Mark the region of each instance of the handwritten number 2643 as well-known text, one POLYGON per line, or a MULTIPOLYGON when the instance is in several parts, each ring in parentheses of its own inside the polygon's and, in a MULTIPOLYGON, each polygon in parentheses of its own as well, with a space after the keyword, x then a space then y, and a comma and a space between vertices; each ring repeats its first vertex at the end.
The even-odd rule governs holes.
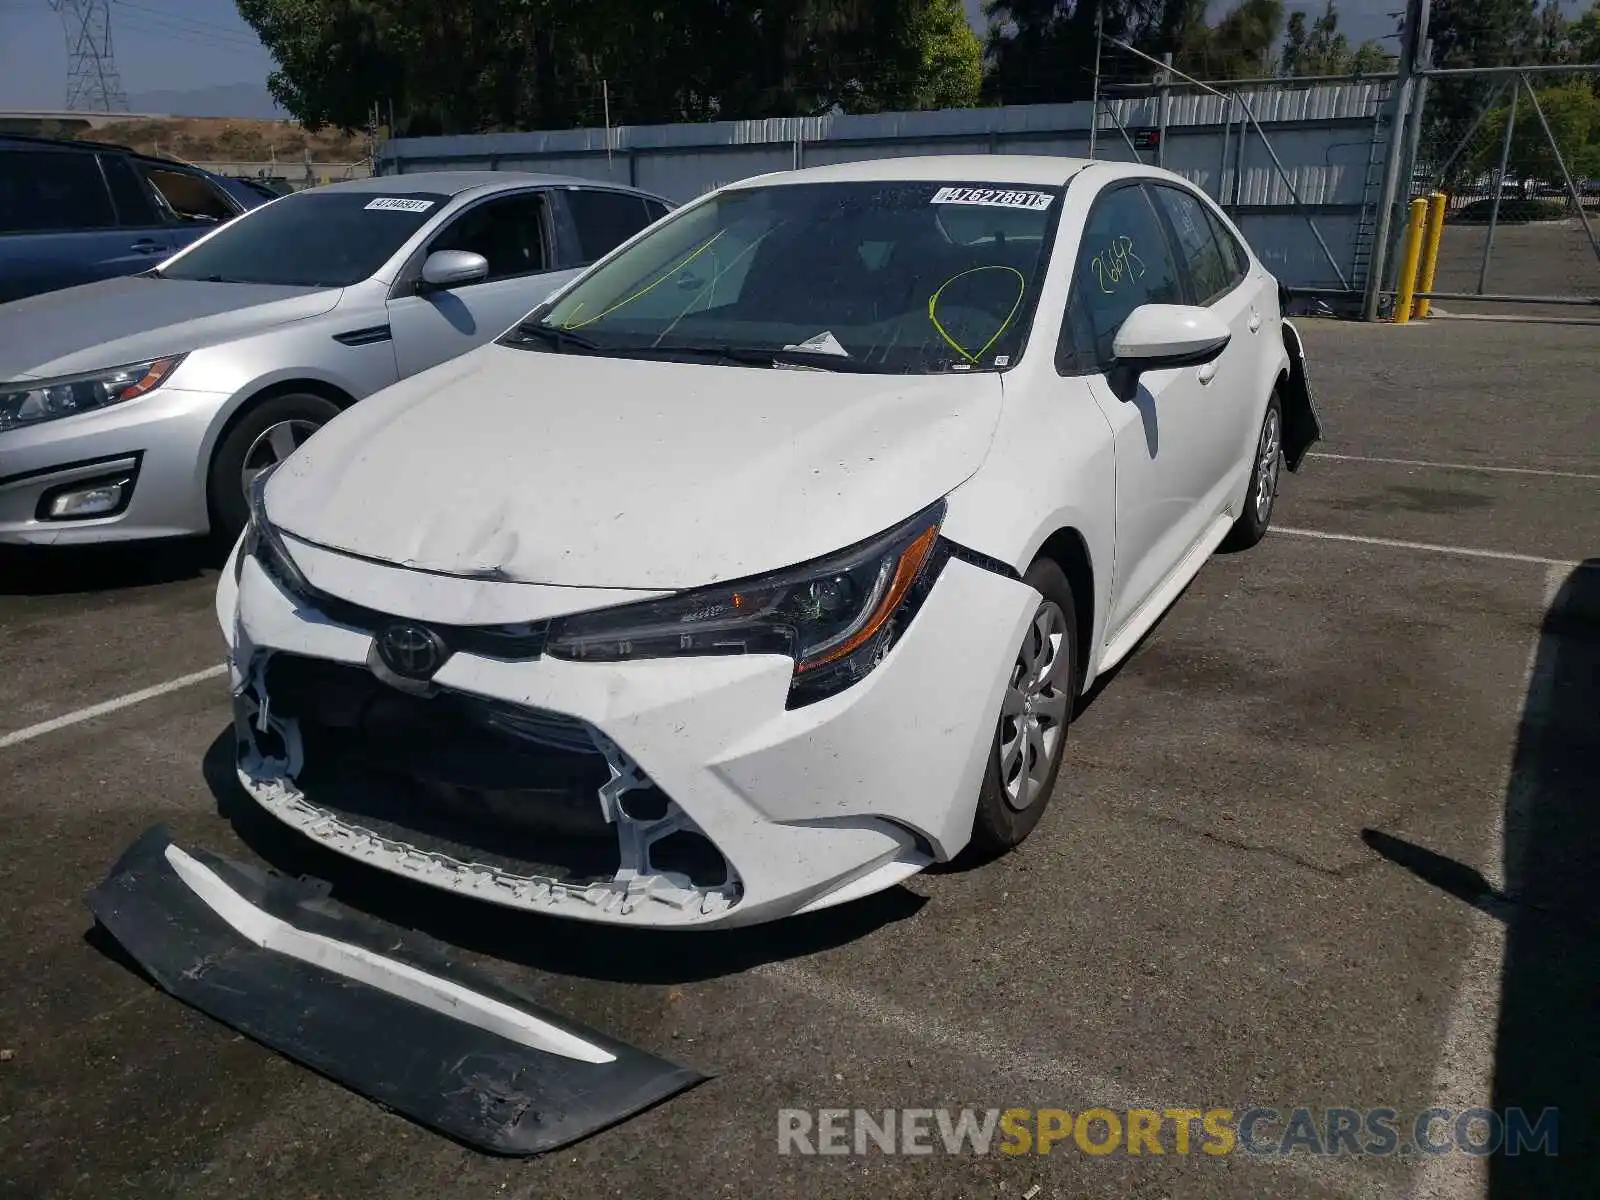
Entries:
POLYGON ((1144 262, 1134 251, 1132 238, 1126 235, 1119 235, 1112 238, 1111 243, 1090 261, 1101 290, 1109 294, 1125 279, 1132 280, 1142 278, 1146 271, 1144 262))

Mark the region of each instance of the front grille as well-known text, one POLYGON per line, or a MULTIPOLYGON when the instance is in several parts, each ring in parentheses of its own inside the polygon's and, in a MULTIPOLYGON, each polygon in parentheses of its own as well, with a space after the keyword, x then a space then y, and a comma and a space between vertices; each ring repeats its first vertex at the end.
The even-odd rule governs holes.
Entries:
POLYGON ((429 697, 391 689, 362 667, 280 653, 269 659, 264 682, 272 714, 297 721, 305 762, 295 781, 308 801, 347 822, 419 848, 521 874, 539 874, 573 884, 612 879, 621 865, 616 830, 606 821, 598 795, 611 773, 583 722, 555 713, 505 704, 444 689, 429 697))
MULTIPOLYGON (((510 660, 532 660, 542 657, 552 623, 548 619, 521 623, 480 626, 454 625, 427 621, 417 622, 435 630, 450 652, 464 652, 490 658, 510 660)), ((336 623, 373 635, 394 621, 405 619, 310 588, 307 583, 289 578, 286 569, 273 563, 271 555, 263 556, 258 552, 257 557, 263 569, 300 604, 311 608, 336 623)))

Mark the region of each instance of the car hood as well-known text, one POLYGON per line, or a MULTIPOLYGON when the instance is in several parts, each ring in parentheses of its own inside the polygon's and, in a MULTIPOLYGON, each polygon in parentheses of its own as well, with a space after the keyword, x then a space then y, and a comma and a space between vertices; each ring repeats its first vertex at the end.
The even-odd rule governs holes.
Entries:
POLYGON ((0 306, 0 380, 51 377, 121 365, 146 358, 194 350, 273 326, 314 316, 329 310, 340 298, 340 289, 203 282, 129 276, 44 293, 0 306))
POLYGON ((890 527, 951 490, 975 472, 987 453, 1000 410, 1001 382, 992 374, 901 376, 740 367, 554 354, 490 345, 400 383, 354 406, 324 427, 271 477, 265 496, 268 519, 292 535, 331 549, 433 572, 536 584, 674 590, 765 572, 829 553, 890 527))

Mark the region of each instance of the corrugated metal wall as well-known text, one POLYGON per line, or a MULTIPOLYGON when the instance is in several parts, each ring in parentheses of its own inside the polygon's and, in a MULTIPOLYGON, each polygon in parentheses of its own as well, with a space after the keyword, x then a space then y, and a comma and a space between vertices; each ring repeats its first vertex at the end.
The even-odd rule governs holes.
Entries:
MULTIPOLYGON (((1093 104, 1084 103, 612 128, 587 129, 392 140, 381 147, 375 164, 379 175, 438 169, 490 169, 542 171, 632 184, 680 203, 739 178, 796 167, 897 156, 1011 153, 1086 156, 1093 104)), ((1324 287, 1360 283, 1362 215, 1374 200, 1380 148, 1372 144, 1389 85, 1388 81, 1310 86, 1274 86, 1240 90, 1238 98, 1175 92, 1170 98, 1165 164, 1222 201, 1278 276, 1291 286, 1324 287), (1246 106, 1267 136, 1240 136, 1246 106), (1312 220, 1340 269, 1332 268, 1307 220, 1312 220)), ((1154 128, 1159 122, 1159 96, 1115 101, 1108 106, 1125 129, 1154 128)), ((1135 155, 1116 126, 1102 115, 1097 157, 1131 161, 1135 155)))

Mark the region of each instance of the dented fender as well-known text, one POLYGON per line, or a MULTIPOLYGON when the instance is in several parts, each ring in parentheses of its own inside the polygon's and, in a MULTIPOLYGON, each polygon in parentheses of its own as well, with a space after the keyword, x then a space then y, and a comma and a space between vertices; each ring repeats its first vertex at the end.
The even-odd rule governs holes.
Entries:
POLYGON ((1290 320, 1286 319, 1281 322, 1285 346, 1289 360, 1289 378, 1281 396, 1284 423, 1283 448, 1285 464, 1291 472, 1297 471, 1311 447, 1323 438, 1323 425, 1310 387, 1302 338, 1290 320))

